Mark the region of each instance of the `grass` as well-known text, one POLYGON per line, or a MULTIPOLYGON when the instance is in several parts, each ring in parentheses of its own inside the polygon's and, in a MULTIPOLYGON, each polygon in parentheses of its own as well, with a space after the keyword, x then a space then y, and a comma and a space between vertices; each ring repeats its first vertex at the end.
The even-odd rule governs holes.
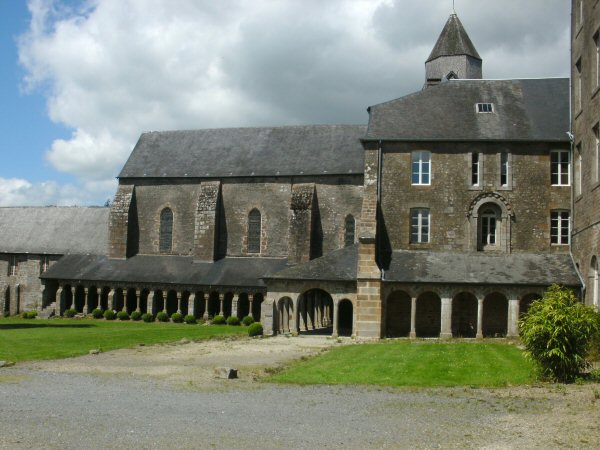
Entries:
POLYGON ((338 347, 311 359, 301 361, 282 371, 269 377, 269 381, 299 384, 353 384, 391 386, 395 387, 406 386, 415 387, 472 386, 491 387, 531 383, 535 381, 534 367, 525 358, 522 351, 512 345, 501 343, 473 343, 457 342, 447 343, 418 341, 414 342, 403 341, 399 342, 367 344, 338 347))
POLYGON ((202 340, 217 336, 247 334, 246 327, 189 325, 168 323, 123 322, 86 319, 57 319, 46 321, 8 318, 10 319, 0 319, 0 360, 19 361, 65 358, 86 354, 92 349, 110 350, 129 347, 139 344, 151 344, 171 342, 186 338, 190 340, 202 340))

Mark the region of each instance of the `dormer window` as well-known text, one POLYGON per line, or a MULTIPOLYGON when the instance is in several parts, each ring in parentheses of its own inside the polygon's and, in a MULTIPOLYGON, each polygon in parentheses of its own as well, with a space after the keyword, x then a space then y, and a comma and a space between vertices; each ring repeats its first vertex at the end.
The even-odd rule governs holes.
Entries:
POLYGON ((492 113, 494 112, 493 103, 477 103, 476 105, 476 109, 477 113, 492 113))

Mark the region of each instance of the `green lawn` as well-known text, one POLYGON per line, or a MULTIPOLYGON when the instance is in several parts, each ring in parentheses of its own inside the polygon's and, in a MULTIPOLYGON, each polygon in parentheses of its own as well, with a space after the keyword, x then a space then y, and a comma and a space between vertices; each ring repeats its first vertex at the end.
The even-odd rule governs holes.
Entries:
POLYGON ((87 319, 79 319, 27 320, 10 318, 0 320, 0 360, 15 361, 64 358, 86 354, 92 349, 100 349, 104 351, 134 346, 141 343, 152 344, 176 341, 185 337, 190 340, 201 340, 223 335, 246 334, 246 327, 222 326, 213 325, 209 326, 166 323, 154 323, 110 321, 87 319))
POLYGON ((358 384, 392 386, 429 387, 442 386, 500 386, 531 383, 535 379, 533 366, 525 359, 521 350, 505 343, 453 342, 399 341, 401 342, 367 344, 338 347, 309 360, 302 361, 269 378, 269 381, 303 384, 358 384))

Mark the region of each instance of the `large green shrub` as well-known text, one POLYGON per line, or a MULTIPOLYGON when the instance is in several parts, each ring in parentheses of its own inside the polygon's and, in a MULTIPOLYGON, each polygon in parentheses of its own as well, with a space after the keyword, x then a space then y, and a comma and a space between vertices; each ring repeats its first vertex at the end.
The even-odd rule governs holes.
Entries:
POLYGON ((253 316, 249 315, 247 316, 246 316, 242 319, 242 323, 246 326, 248 326, 255 322, 253 316))
POLYGON ((156 315, 156 319, 161 322, 167 322, 169 321, 169 317, 167 313, 165 311, 161 311, 156 315))
POLYGON ((33 319, 37 317, 37 311, 35 310, 31 310, 29 311, 24 311, 21 313, 21 317, 24 319, 33 319))
POLYGON ((212 320, 212 324, 217 325, 222 325, 226 324, 226 320, 224 316, 220 315, 216 315, 212 320))
POLYGON ((129 314, 125 311, 122 310, 117 313, 117 316, 118 320, 122 321, 126 321, 130 320, 130 318, 129 314))
POLYGON ((184 320, 186 324, 196 324, 197 322, 197 321, 194 315, 188 314, 187 314, 184 319, 184 320))
POLYGON ((240 319, 236 316, 232 316, 229 316, 226 321, 227 325, 235 326, 239 326, 240 324, 240 319))
POLYGON ((250 337, 262 335, 263 333, 263 327, 261 323, 259 322, 255 322, 248 326, 248 334, 250 337))
POLYGON ((107 320, 115 320, 116 316, 116 312, 110 309, 107 309, 104 313, 103 315, 106 321, 107 320))
POLYGON ((586 359, 593 336, 598 332, 599 326, 597 316, 593 309, 584 305, 577 300, 571 290, 557 285, 551 285, 542 298, 532 303, 527 314, 519 322, 519 326, 521 337, 526 349, 526 355, 540 367, 542 377, 564 382, 572 382, 580 372, 589 365, 586 359))
POLYGON ((142 313, 141 312, 136 310, 131 313, 131 320, 135 321, 139 321, 142 317, 142 313))
POLYGON ((144 322, 149 323, 154 321, 154 317, 153 314, 149 313, 144 313, 141 318, 144 322))
POLYGON ((101 309, 97 308, 93 310, 91 314, 94 319, 99 319, 103 317, 103 312, 101 309))
POLYGON ((74 317, 77 313, 78 312, 74 309, 66 309, 68 310, 64 311, 64 317, 70 318, 74 317))
POLYGON ((183 321, 183 316, 181 313, 177 312, 176 312, 171 315, 171 320, 175 323, 182 323, 183 321))

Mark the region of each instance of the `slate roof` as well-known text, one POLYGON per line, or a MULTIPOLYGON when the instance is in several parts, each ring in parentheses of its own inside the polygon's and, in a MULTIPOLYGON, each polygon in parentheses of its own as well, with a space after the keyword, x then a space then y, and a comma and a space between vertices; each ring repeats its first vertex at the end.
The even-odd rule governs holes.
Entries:
POLYGON ((65 254, 76 253, 104 254, 107 250, 108 234, 108 220, 110 209, 102 207, 1 207, 0 212, 0 252, 13 253, 65 254))
POLYGON ((143 133, 120 174, 119 178, 138 177, 218 177, 339 174, 362 174, 364 157, 362 145, 359 140, 366 133, 366 125, 311 125, 262 128, 236 128, 151 132, 143 133))
POLYGON ((265 278, 266 279, 314 280, 341 281, 352 281, 356 280, 357 256, 358 258, 358 243, 351 246, 336 250, 322 257, 285 269, 265 278))
POLYGON ((564 142, 568 144, 569 118, 569 80, 565 77, 544 79, 500 80, 451 80, 404 97, 370 107, 370 115, 367 139, 400 140, 413 141, 490 140, 564 142), (494 113, 476 113, 476 104, 481 102, 494 104, 494 113))
POLYGON ((389 268, 385 273, 385 281, 420 283, 488 284, 513 285, 528 285, 545 286, 555 283, 571 286, 581 286, 581 281, 576 271, 572 260, 569 254, 547 254, 515 253, 507 255, 491 255, 480 253, 454 253, 415 251, 393 251, 389 268))
POLYGON ((466 55, 481 60, 479 55, 461 22, 456 14, 452 14, 447 21, 432 51, 427 60, 428 62, 442 56, 466 55))
POLYGON ((193 262, 192 257, 178 256, 165 256, 137 255, 126 260, 110 259, 106 256, 90 255, 69 255, 62 258, 49 268, 41 277, 49 279, 123 282, 132 283, 149 283, 173 285, 230 286, 261 287, 266 286, 260 278, 282 269, 286 266, 287 260, 280 258, 226 258, 213 262, 193 262))

